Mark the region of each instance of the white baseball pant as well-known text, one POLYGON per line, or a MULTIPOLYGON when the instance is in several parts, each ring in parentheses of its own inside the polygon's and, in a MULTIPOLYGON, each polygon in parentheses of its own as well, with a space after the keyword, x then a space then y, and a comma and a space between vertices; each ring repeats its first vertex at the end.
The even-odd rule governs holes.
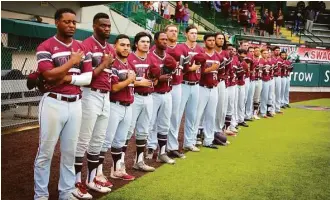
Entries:
POLYGON ((127 140, 129 140, 132 136, 134 133, 134 129, 135 131, 136 139, 139 140, 146 140, 149 134, 150 123, 152 115, 153 107, 153 99, 151 94, 147 96, 142 96, 136 93, 135 93, 134 97, 134 101, 132 105, 132 118, 130 127, 128 133, 127 140))
POLYGON ((260 102, 261 94, 263 83, 263 82, 260 78, 260 80, 255 81, 255 91, 253 97, 253 101, 254 103, 258 103, 260 102))
POLYGON ((170 122, 170 126, 167 143, 167 149, 170 150, 179 150, 179 146, 178 137, 181 119, 179 117, 179 112, 181 100, 182 90, 181 84, 177 84, 179 85, 173 85, 172 88, 171 92, 172 102, 172 109, 170 122))
POLYGON ((49 198, 48 187, 51 163, 55 147, 59 138, 60 138, 60 150, 61 154, 60 165, 60 175, 58 187, 60 200, 67 200, 75 188, 75 170, 74 166, 75 160, 75 154, 82 116, 82 108, 81 99, 74 102, 67 102, 60 100, 61 96, 68 97, 76 97, 78 100, 78 95, 65 95, 57 94, 57 100, 48 96, 49 93, 45 93, 42 98, 39 104, 39 123, 40 127, 39 138, 39 146, 34 165, 34 188, 35 192, 34 199, 38 199, 42 197, 49 198))
POLYGON ((284 104, 289 104, 289 96, 290 82, 290 76, 286 77, 286 82, 285 87, 286 85, 285 89, 284 94, 284 104))
POLYGON ((237 122, 240 123, 244 122, 245 112, 245 101, 244 103, 245 97, 246 96, 245 93, 246 93, 245 90, 246 89, 245 85, 240 86, 239 84, 237 87, 238 92, 237 90, 238 95, 237 98, 238 96, 237 107, 237 122))
POLYGON ((107 152, 111 147, 116 148, 121 148, 125 145, 129 129, 131 124, 132 116, 132 105, 128 106, 124 106, 119 104, 118 102, 114 103, 115 102, 110 102, 110 115, 107 129, 106 133, 106 137, 102 147, 102 152, 107 152))
POLYGON ((270 83, 269 89, 268 104, 272 106, 269 108, 271 113, 274 113, 275 111, 275 81, 276 80, 272 79, 269 81, 270 83))
POLYGON ((109 119, 110 112, 110 108, 109 93, 101 93, 93 91, 89 88, 83 87, 82 100, 82 121, 79 135, 78 140, 76 152, 76 157, 84 157, 86 150, 90 153, 99 154, 101 150, 105 137, 109 119))
POLYGON ((237 110, 238 94, 237 85, 235 85, 227 88, 228 92, 228 104, 227 115, 230 115, 231 117, 231 121, 230 126, 231 128, 235 128, 237 124, 237 120, 236 122, 237 116, 237 110))
POLYGON ((287 78, 285 77, 281 77, 281 106, 284 106, 285 104, 285 96, 284 98, 285 94, 286 86, 287 82, 287 78))
MULTIPOLYGON (((214 139, 214 128, 216 109, 213 109, 217 106, 218 100, 218 96, 217 89, 218 88, 214 87, 211 89, 205 87, 199 86, 199 94, 200 92, 198 104, 196 121, 194 131, 195 129, 195 133, 194 138, 195 138, 197 137, 199 124, 203 123, 204 133, 204 145, 206 146, 211 145, 214 139), (204 120, 204 124, 203 122, 202 120, 204 120)), ((195 140, 194 146, 196 143, 196 138, 195 140)))
POLYGON ((197 111, 199 96, 199 84, 193 85, 182 84, 182 93, 180 106, 179 113, 179 118, 181 121, 184 111, 185 111, 184 135, 184 147, 190 147, 194 145, 196 140, 194 127, 195 127, 197 111))
POLYGON ((244 83, 245 89, 244 104, 245 106, 247 101, 248 96, 248 92, 250 87, 250 79, 251 78, 247 77, 245 79, 245 85, 244 83))
POLYGON ((153 100, 153 108, 152 117, 149 126, 149 136, 147 140, 147 148, 152 148, 150 149, 156 150, 158 145, 158 141, 157 136, 158 133, 162 135, 168 135, 169 130, 170 126, 170 122, 172 107, 172 100, 171 93, 169 92, 165 94, 154 93, 152 94, 153 100))
POLYGON ((275 87, 275 112, 280 112, 281 104, 281 77, 274 77, 275 87))
POLYGON ((226 113, 228 105, 228 93, 226 88, 225 81, 220 81, 217 86, 218 100, 216 109, 215 124, 215 132, 222 132, 222 128, 224 127, 226 113))
POLYGON ((263 116, 265 116, 267 112, 267 105, 269 102, 270 86, 270 81, 262 81, 263 85, 262 86, 261 96, 260 105, 260 114, 263 116))
POLYGON ((256 81, 250 81, 249 90, 245 92, 249 93, 248 94, 247 99, 245 106, 246 106, 245 114, 245 118, 247 119, 251 119, 253 115, 253 99, 255 92, 256 85, 256 81))

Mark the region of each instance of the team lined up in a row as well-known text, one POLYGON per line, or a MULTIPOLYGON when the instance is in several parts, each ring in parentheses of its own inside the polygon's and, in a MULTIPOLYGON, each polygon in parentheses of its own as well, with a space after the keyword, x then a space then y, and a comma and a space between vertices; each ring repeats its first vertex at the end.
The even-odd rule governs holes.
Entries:
POLYGON ((133 168, 147 172, 156 170, 144 163, 144 157, 151 160, 158 147, 157 161, 172 164, 176 163, 173 157, 186 158, 179 148, 178 136, 181 119, 185 112, 184 141, 184 150, 199 152, 197 134, 202 131, 204 136, 203 146, 216 149, 218 144, 227 145, 226 135, 235 136, 238 131, 236 125, 248 126, 244 121, 257 117, 260 98, 260 113, 262 117, 271 116, 276 112, 280 112, 280 106, 288 105, 288 77, 291 67, 284 52, 279 58, 279 49, 275 48, 273 57, 270 56, 268 49, 249 48, 255 50, 253 54, 248 54, 248 43, 243 42, 237 54, 233 45, 226 45, 224 34, 208 34, 204 36, 205 49, 197 45, 197 28, 192 25, 187 27, 186 32, 187 41, 182 44, 177 44, 178 29, 173 25, 167 26, 164 32, 157 32, 154 36, 154 47, 149 49, 152 38, 148 33, 141 32, 136 35, 132 45, 127 35, 119 35, 116 39, 114 48, 106 42, 109 38, 111 25, 108 14, 98 13, 93 20, 94 34, 81 43, 72 39, 75 29, 75 13, 70 9, 59 9, 55 15, 58 34, 44 42, 37 48, 38 71, 44 78, 48 89, 40 103, 40 143, 35 162, 35 199, 48 199, 48 186, 51 160, 57 140, 61 137, 61 156, 59 190, 61 199, 92 199, 81 179, 82 164, 86 151, 88 170, 86 184, 88 188, 103 193, 111 192, 112 184, 103 173, 103 164, 106 153, 110 148, 113 162, 110 177, 115 179, 132 180, 136 178, 127 173, 125 167, 125 156, 128 142, 135 132, 136 154, 133 168), (143 155, 147 146, 147 156, 143 155))

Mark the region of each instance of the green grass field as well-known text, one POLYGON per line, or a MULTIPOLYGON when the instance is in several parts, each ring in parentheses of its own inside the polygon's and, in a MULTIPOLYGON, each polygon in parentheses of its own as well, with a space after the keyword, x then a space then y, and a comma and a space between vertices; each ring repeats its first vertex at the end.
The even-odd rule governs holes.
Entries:
MULTIPOLYGON (((122 199, 133 200, 150 200, 154 199, 175 200, 201 199, 206 200, 235 199, 251 199, 255 200, 264 199, 294 199, 301 200, 330 199, 330 111, 315 111, 298 108, 284 109, 285 114, 271 119, 266 119, 250 122, 250 128, 242 128, 237 138, 229 138, 232 144, 227 147, 222 147, 218 150, 214 150, 202 148, 200 153, 187 153, 187 158, 183 160, 178 160, 174 166, 164 165, 157 169, 155 173, 150 173, 106 196, 101 199, 118 200, 122 199)), ((305 105, 330 106, 330 98, 297 103, 291 105, 305 105)))

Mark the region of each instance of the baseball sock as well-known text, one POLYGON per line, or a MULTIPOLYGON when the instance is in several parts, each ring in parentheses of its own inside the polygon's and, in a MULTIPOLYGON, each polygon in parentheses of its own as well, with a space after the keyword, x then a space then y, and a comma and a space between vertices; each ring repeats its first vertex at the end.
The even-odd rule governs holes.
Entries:
POLYGON ((159 133, 158 132, 157 137, 159 146, 160 152, 159 150, 159 155, 165 154, 166 153, 165 151, 167 140, 167 135, 162 135, 159 133))
POLYGON ((122 148, 121 161, 121 162, 125 163, 125 156, 128 144, 129 140, 126 140, 125 144, 122 148))
POLYGON ((83 161, 83 157, 75 157, 75 162, 74 166, 75 166, 76 179, 76 183, 81 182, 81 174, 83 161))
POLYGON ((143 161, 145 147, 146 145, 146 140, 140 140, 136 139, 136 163, 143 161))
POLYGON ((254 110, 253 113, 255 115, 257 115, 259 104, 257 103, 253 103, 254 110))
POLYGON ((105 157, 105 153, 107 152, 102 152, 101 150, 99 157, 99 162, 97 168, 97 175, 103 175, 103 164, 105 157))
POLYGON ((225 129, 228 129, 230 127, 231 119, 231 115, 226 115, 225 120, 225 129))
POLYGON ((88 174, 87 179, 88 183, 93 181, 95 177, 97 168, 99 163, 99 154, 95 153, 91 153, 87 152, 88 171, 88 174))
POLYGON ((121 168, 120 165, 121 164, 120 161, 122 154, 122 148, 117 148, 111 147, 111 156, 112 154, 113 163, 114 171, 116 171, 116 170, 121 168))
POLYGON ((269 115, 271 110, 271 105, 269 104, 267 104, 267 115, 269 115))

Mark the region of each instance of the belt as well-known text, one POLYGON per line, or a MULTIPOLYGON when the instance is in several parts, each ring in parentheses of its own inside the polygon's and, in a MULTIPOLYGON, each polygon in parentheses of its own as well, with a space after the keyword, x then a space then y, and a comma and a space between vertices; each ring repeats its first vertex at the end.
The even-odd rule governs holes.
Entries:
POLYGON ((167 92, 155 92, 159 94, 164 94, 169 93, 169 91, 167 92))
POLYGON ((130 106, 131 103, 123 102, 118 101, 110 100, 110 102, 124 106, 127 106, 125 107, 130 106))
MULTIPOLYGON (((83 97, 81 96, 83 95, 79 94, 79 98, 75 97, 69 97, 61 96, 60 100, 63 101, 70 102, 74 102, 79 100, 83 97)), ((55 99, 59 99, 57 98, 58 96, 58 94, 53 93, 49 93, 48 96, 55 99)))
POLYGON ((106 90, 94 88, 91 88, 91 90, 96 92, 103 93, 107 93, 110 91, 106 90))
POLYGON ((148 96, 152 93, 141 93, 135 92, 135 94, 137 94, 141 96, 148 96))
POLYGON ((210 89, 212 89, 216 86, 211 86, 201 85, 199 86, 210 89))
POLYGON ((195 82, 186 81, 182 81, 183 84, 191 85, 195 85, 199 84, 199 81, 195 82))

